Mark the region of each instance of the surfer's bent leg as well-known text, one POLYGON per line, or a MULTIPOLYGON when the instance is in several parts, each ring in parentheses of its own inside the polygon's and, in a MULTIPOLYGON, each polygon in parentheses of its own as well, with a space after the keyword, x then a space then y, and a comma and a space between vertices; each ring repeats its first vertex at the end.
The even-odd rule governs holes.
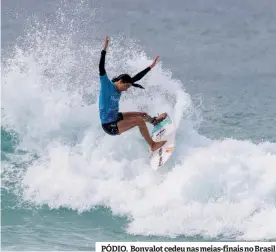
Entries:
POLYGON ((144 120, 145 121, 149 123, 154 124, 154 123, 156 119, 156 117, 152 117, 150 116, 145 112, 124 112, 122 113, 124 118, 124 119, 128 119, 138 117, 142 117, 144 120))
POLYGON ((144 113, 140 112, 123 112, 122 115, 123 113, 123 118, 126 119, 137 117, 141 117, 144 113))
POLYGON ((125 118, 117 123, 118 131, 119 129, 119 134, 121 134, 137 126, 139 127, 140 132, 150 147, 152 151, 154 151, 159 148, 163 146, 166 142, 167 141, 155 142, 153 141, 150 135, 145 122, 143 118, 141 117, 131 117, 133 118, 125 119, 125 118))

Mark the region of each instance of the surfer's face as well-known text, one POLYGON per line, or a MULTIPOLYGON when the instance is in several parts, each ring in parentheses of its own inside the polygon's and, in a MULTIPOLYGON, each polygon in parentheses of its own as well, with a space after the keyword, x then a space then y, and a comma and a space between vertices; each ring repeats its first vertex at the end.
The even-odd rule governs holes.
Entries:
POLYGON ((128 90, 131 86, 133 84, 129 83, 125 83, 120 80, 120 82, 119 80, 116 84, 118 90, 120 91, 124 91, 128 90))

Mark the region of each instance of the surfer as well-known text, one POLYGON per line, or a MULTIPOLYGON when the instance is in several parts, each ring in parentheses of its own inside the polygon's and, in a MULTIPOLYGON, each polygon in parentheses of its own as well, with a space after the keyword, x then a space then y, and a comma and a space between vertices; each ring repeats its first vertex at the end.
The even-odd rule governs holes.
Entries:
POLYGON ((99 103, 100 117, 103 129, 107 134, 112 135, 119 135, 137 126, 139 127, 140 132, 150 147, 151 151, 154 151, 163 146, 167 142, 165 141, 157 142, 153 141, 150 135, 145 122, 148 122, 154 125, 158 124, 161 121, 168 115, 165 112, 157 117, 150 117, 147 113, 143 112, 119 112, 119 103, 122 91, 126 91, 131 87, 141 88, 144 89, 140 84, 134 83, 141 79, 155 66, 157 61, 159 57, 156 57, 151 65, 142 71, 137 74, 133 77, 127 74, 122 74, 116 77, 111 80, 109 79, 105 70, 105 56, 109 41, 107 36, 104 40, 104 47, 101 52, 101 56, 99 65, 100 83, 100 92, 99 103))

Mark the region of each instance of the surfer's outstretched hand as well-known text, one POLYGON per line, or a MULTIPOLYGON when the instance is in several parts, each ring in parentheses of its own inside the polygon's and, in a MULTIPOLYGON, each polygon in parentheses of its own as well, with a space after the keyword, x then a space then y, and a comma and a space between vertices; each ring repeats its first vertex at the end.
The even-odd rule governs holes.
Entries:
POLYGON ((159 56, 157 56, 153 61, 153 62, 150 66, 150 68, 153 68, 156 64, 156 63, 159 58, 159 56))
POLYGON ((105 36, 104 41, 104 50, 106 50, 108 46, 109 40, 108 36, 105 36))

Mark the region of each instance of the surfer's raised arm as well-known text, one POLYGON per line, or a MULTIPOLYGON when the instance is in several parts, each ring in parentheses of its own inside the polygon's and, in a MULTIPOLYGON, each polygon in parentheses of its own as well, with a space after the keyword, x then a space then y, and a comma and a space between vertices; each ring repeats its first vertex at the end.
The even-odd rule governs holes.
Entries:
POLYGON ((106 74, 105 67, 105 59, 106 51, 108 46, 108 42, 109 42, 107 35, 104 39, 104 47, 102 51, 101 52, 101 56, 99 66, 99 72, 100 76, 104 76, 106 74))
POLYGON ((133 82, 139 81, 141 79, 155 66, 157 61, 159 58, 159 56, 157 56, 154 60, 152 64, 151 65, 140 72, 133 77, 132 78, 133 82))

